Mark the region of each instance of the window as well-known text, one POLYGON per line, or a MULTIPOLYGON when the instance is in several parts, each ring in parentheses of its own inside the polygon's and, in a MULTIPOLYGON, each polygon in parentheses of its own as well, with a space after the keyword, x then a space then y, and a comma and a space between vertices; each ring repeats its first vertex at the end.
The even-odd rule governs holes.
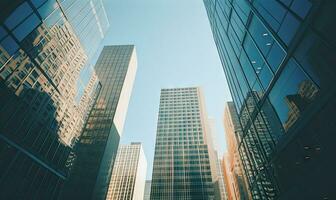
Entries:
POLYGON ((40 22, 39 18, 34 14, 28 18, 13 31, 13 33, 18 40, 21 41, 32 31, 37 27, 40 22))
POLYGON ((234 6, 237 13, 240 17, 241 18, 243 23, 246 24, 248 17, 250 13, 250 8, 248 4, 247 4, 245 0, 235 0, 233 3, 234 6))
POLYGON ((24 19, 32 13, 32 8, 27 4, 29 3, 25 2, 22 4, 14 10, 11 14, 5 21, 5 25, 10 29, 12 29, 17 25, 24 19))
POLYGON ((291 6, 291 9, 296 13, 302 18, 304 19, 305 17, 308 13, 312 5, 312 3, 308 0, 297 0, 293 1, 293 2, 291 6))
POLYGON ((256 75, 254 70, 245 52, 243 50, 240 56, 240 60, 242 68, 247 79, 249 84, 251 85, 255 82, 256 78, 256 75))
POLYGON ((262 16, 269 24, 273 29, 273 30, 277 31, 279 27, 279 26, 283 19, 286 13, 286 10, 281 4, 274 0, 255 0, 253 4, 262 16))
POLYGON ((44 22, 46 23, 49 28, 53 26, 57 23, 59 26, 63 26, 64 22, 62 13, 60 9, 56 9, 58 10, 55 10, 52 14, 48 16, 44 22))
POLYGON ((286 131, 296 122, 309 105, 315 98, 319 90, 315 84, 310 80, 298 65, 293 59, 291 59, 284 70, 274 86, 270 94, 270 100, 282 123, 286 131))
POLYGON ((17 51, 19 47, 18 45, 11 36, 7 36, 1 43, 1 46, 5 48, 4 49, 8 52, 8 54, 12 55, 17 51))
POLYGON ((271 71, 268 67, 252 40, 250 36, 247 36, 244 43, 244 47, 248 57, 253 67, 255 72, 259 78, 264 88, 265 90, 273 77, 273 75, 271 71))
POLYGON ((6 30, 1 26, 0 27, 0 42, 7 34, 6 30))
POLYGON ((302 67, 310 76, 314 81, 321 89, 326 91, 330 88, 330 84, 334 84, 335 78, 336 68, 335 70, 336 63, 335 56, 336 50, 329 47, 313 32, 311 31, 305 35, 303 40, 294 55, 298 62, 302 67))
POLYGON ((280 29, 279 30, 278 34, 285 44, 289 45, 294 36, 297 31, 298 28, 300 24, 298 20, 290 13, 289 12, 286 16, 286 17, 281 25, 280 29))
POLYGON ((253 17, 253 18, 250 25, 249 31, 259 49, 266 58, 267 61, 270 65, 274 73, 277 70, 280 64, 285 56, 285 52, 284 51, 275 40, 270 33, 259 20, 257 17, 253 17))
POLYGON ((47 18, 55 9, 58 9, 58 5, 55 0, 51 0, 49 1, 48 1, 40 8, 38 10, 40 14, 43 19, 47 18))
POLYGON ((270 50, 271 46, 274 42, 274 40, 272 36, 269 32, 259 20, 256 16, 254 16, 249 27, 249 31, 252 37, 255 41, 257 45, 263 54, 263 55, 267 55, 267 54, 270 50))
POLYGON ((273 72, 275 73, 279 67, 286 55, 285 51, 282 49, 276 41, 275 40, 271 46, 270 52, 268 54, 266 59, 272 69, 273 72))
POLYGON ((48 0, 31 0, 34 6, 37 8, 45 2, 48 0))

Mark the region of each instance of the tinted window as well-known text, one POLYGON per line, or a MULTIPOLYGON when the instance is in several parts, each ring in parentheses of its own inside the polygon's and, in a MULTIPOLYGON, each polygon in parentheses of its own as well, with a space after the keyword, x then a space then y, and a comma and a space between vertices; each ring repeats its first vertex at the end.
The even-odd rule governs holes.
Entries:
POLYGON ((292 0, 279 0, 282 2, 286 5, 289 6, 291 4, 292 0))
POLYGON ((45 2, 48 0, 31 0, 34 6, 37 8, 45 2))
POLYGON ((242 50, 240 57, 241 66, 242 66, 244 73, 250 85, 254 85, 252 84, 254 83, 256 79, 256 75, 254 70, 249 59, 248 58, 245 52, 243 51, 242 50))
POLYGON ((250 8, 248 4, 247 4, 245 0, 235 0, 233 3, 236 11, 242 20, 244 24, 246 23, 250 12, 250 8))
POLYGON ((4 38, 7 34, 6 30, 1 26, 0 27, 0 40, 1 42, 2 38, 4 38))
POLYGON ((7 36, 1 43, 1 47, 2 45, 8 53, 8 54, 13 55, 18 49, 19 48, 18 45, 11 36, 7 36))
POLYGON ((274 0, 258 0, 254 2, 254 5, 259 12, 265 20, 269 23, 272 28, 276 31, 278 30, 279 26, 283 19, 285 15, 286 11, 286 9, 276 1, 274 0))
POLYGON ((300 17, 305 18, 305 17, 308 13, 312 5, 312 3, 307 0, 297 0, 293 1, 293 2, 291 6, 291 9, 299 15, 300 17))
POLYGON ((289 45, 294 36, 297 31, 298 28, 300 24, 299 22, 292 14, 288 13, 285 18, 283 23, 282 24, 278 33, 278 34, 285 44, 289 45))
POLYGON ((307 33, 302 42, 295 53, 296 58, 300 64, 304 69, 322 89, 329 90, 330 84, 334 84, 336 72, 335 65, 336 67, 336 62, 335 58, 336 54, 336 50, 331 48, 314 33, 312 32, 307 33))
POLYGON ((273 71, 274 72, 276 72, 281 63, 286 55, 285 51, 280 47, 278 43, 274 41, 272 45, 271 44, 271 49, 269 53, 268 54, 266 59, 273 71))
POLYGON ((259 20, 257 17, 253 17, 252 21, 251 22, 249 30, 258 47, 266 58, 274 72, 276 71, 279 66, 285 55, 284 51, 274 39, 270 33, 259 20))
POLYGON ((20 6, 16 8, 14 12, 12 12, 10 16, 5 20, 5 25, 10 29, 14 28, 17 25, 30 14, 32 13, 32 9, 31 8, 28 4, 29 3, 25 2, 24 3, 20 5, 20 6))
POLYGON ((48 1, 42 6, 38 9, 39 12, 43 19, 44 19, 50 15, 54 10, 58 8, 58 5, 55 0, 50 0, 48 1))
POLYGON ((319 91, 317 87, 305 74, 295 61, 291 59, 285 68, 272 90, 270 94, 270 100, 274 107, 286 131, 293 125, 314 99, 319 91))
POLYGON ((28 18, 13 31, 14 34, 19 41, 23 40, 27 35, 37 27, 40 22, 39 18, 34 14, 28 18))
POLYGON ((273 76, 273 75, 267 65, 264 61, 261 55, 250 37, 247 35, 244 43, 244 47, 249 58, 250 62, 252 65, 256 74, 257 74, 264 88, 267 88, 268 85, 273 76))

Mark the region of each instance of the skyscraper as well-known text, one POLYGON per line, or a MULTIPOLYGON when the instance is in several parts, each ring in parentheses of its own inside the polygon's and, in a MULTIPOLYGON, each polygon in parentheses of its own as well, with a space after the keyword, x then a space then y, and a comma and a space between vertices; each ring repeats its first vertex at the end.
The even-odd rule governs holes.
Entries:
POLYGON ((237 114, 233 102, 227 102, 224 113, 224 124, 226 140, 228 153, 223 160, 225 163, 227 169, 226 170, 227 174, 224 175, 228 177, 230 192, 234 199, 249 199, 247 177, 243 168, 242 159, 247 159, 246 156, 240 156, 238 149, 237 135, 241 135, 241 128, 237 114))
POLYGON ((151 180, 146 180, 145 185, 144 197, 143 200, 150 200, 151 185, 151 180))
POLYGON ((242 159, 253 199, 330 199, 335 198, 332 180, 336 179, 336 162, 329 162, 336 148, 332 141, 336 139, 335 131, 336 118, 334 118, 336 97, 335 76, 336 29, 334 25, 336 2, 329 0, 312 1, 308 0, 256 0, 252 1, 244 0, 204 0, 213 35, 234 102, 242 129, 241 135, 237 137, 240 155, 244 155, 248 159, 242 159))
POLYGON ((207 143, 209 151, 210 167, 211 168, 212 180, 214 184, 214 196, 216 200, 226 200, 227 198, 222 170, 220 161, 218 156, 217 147, 216 137, 215 120, 211 118, 208 119, 207 128, 208 126, 207 133, 207 143))
POLYGON ((151 194, 150 199, 154 200, 177 199, 214 199, 214 191, 209 156, 209 147, 207 143, 208 133, 206 112, 201 91, 198 87, 162 89, 161 92, 157 131, 152 180, 151 194))
POLYGON ((132 143, 129 145, 123 145, 119 146, 117 155, 115 161, 111 178, 107 195, 107 200, 144 200, 144 194, 146 178, 147 162, 143 150, 141 143, 132 143))
MULTIPOLYGON (((70 13, 65 13, 63 4, 75 1, 71 0, 57 1, 52 0, 46 1, 20 0, 2 0, 0 4, 1 11, 0 16, 0 145, 0 199, 54 199, 58 197, 60 190, 68 176, 74 157, 71 146, 82 129, 81 122, 84 118, 93 98, 88 96, 84 103, 78 105, 75 99, 77 92, 77 83, 80 78, 80 71, 86 64, 88 60, 88 55, 84 48, 86 41, 80 39, 75 29, 77 28, 68 18, 70 13)), ((85 27, 93 32, 96 21, 85 27)), ((94 91, 100 90, 97 83, 90 88, 94 91)), ((78 20, 83 20, 84 14, 72 18, 78 20)), ((91 20, 91 16, 86 19, 91 20)))
POLYGON ((215 158, 216 164, 216 168, 217 176, 214 182, 215 194, 215 198, 219 200, 227 200, 228 198, 228 197, 225 185, 225 176, 222 170, 221 160, 219 159, 217 151, 216 152, 216 160, 215 158))
POLYGON ((91 111, 86 122, 83 132, 78 143, 75 147, 76 160, 69 180, 64 188, 63 195, 63 199, 105 199, 107 194, 109 184, 114 162, 116 156, 120 138, 122 132, 136 72, 137 66, 136 52, 134 45, 116 45, 114 46, 105 46, 102 51, 95 66, 95 70, 98 78, 101 84, 101 90, 91 111))

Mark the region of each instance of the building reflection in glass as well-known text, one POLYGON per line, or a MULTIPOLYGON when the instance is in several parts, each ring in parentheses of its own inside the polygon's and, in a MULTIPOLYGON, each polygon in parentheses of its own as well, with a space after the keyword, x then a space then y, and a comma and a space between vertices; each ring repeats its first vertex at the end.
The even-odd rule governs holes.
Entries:
MULTIPOLYGON (((12 198, 16 199, 25 198, 50 199, 57 198, 61 187, 68 176, 75 156, 71 148, 79 136, 94 98, 95 92, 99 88, 98 79, 93 77, 85 87, 85 93, 78 103, 75 99, 78 91, 77 83, 80 78, 80 71, 88 63, 88 54, 83 47, 83 42, 76 33, 73 22, 68 20, 62 4, 58 1, 53 0, 45 1, 10 1, 4 0, 0 4, 3 11, 0 16, 0 144, 0 177, 0 199, 12 198)), ((78 21, 82 16, 77 16, 78 21)), ((91 26, 87 26, 88 31, 91 26)))
POLYGON ((335 37, 336 31, 334 24, 336 3, 332 1, 286 0, 271 0, 267 1, 259 0, 250 1, 242 0, 204 0, 213 35, 223 67, 243 130, 243 134, 238 136, 241 157, 248 157, 245 167, 253 194, 253 199, 328 199, 335 198, 335 194, 331 185, 336 176, 335 170, 336 162, 329 162, 335 151, 335 145, 330 143, 336 139, 334 133, 336 121, 334 116, 336 97, 335 77, 336 53, 335 37))

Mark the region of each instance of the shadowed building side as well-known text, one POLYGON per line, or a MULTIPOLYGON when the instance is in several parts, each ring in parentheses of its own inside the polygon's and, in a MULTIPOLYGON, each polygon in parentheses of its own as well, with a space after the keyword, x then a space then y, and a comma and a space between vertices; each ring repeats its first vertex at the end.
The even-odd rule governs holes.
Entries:
POLYGON ((75 151, 77 158, 69 180, 64 188, 62 199, 105 199, 107 194, 109 184, 114 162, 116 156, 120 138, 122 132, 125 119, 134 81, 137 68, 136 52, 134 45, 116 45, 114 46, 105 46, 100 55, 95 66, 95 70, 102 87, 98 97, 89 115, 84 129, 80 139, 75 147, 75 151))
POLYGON ((244 0, 203 0, 205 5, 213 35, 238 115, 238 119, 241 125, 241 134, 237 137, 240 156, 248 179, 249 187, 253 199, 336 199, 332 181, 336 179, 336 162, 330 162, 336 149, 332 141, 336 139, 335 131, 336 121, 335 114, 336 90, 336 59, 336 29, 334 25, 336 1, 330 0, 319 0, 315 1, 305 0, 256 0, 252 1, 244 0))

